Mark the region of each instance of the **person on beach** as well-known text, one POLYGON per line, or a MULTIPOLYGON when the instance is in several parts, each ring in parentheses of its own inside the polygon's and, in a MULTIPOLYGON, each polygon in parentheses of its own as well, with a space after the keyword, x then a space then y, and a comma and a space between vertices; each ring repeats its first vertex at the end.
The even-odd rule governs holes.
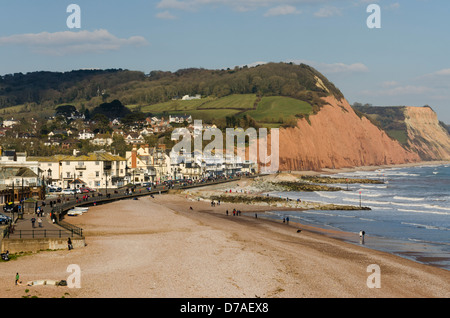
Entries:
POLYGON ((286 217, 286 223, 289 224, 289 217, 286 217))
POLYGON ((68 239, 68 250, 74 249, 73 248, 72 243, 70 237, 68 239))
POLYGON ((15 280, 15 285, 18 285, 19 281, 19 273, 16 273, 15 280))
POLYGON ((366 231, 360 230, 359 234, 360 238, 360 243, 363 244, 364 244, 364 238, 365 232, 366 231))

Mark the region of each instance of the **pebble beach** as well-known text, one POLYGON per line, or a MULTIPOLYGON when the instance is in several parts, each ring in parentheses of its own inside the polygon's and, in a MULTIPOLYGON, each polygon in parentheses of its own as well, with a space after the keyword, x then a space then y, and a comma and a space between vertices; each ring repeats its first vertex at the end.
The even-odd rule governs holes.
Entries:
MULTIPOLYGON (((320 230, 292 222, 288 224, 255 216, 264 214, 268 207, 264 205, 253 205, 225 202, 212 206, 208 200, 200 199, 197 193, 183 191, 150 197, 142 197, 137 200, 124 200, 92 207, 83 215, 65 218, 71 223, 84 229, 86 247, 70 250, 45 251, 19 257, 14 261, 0 263, 0 298, 36 297, 97 298, 328 298, 446 298, 450 296, 450 273, 446 270, 422 264, 387 253, 352 244, 321 234, 320 230), (67 270, 70 264, 77 264, 81 270, 80 288, 70 288, 66 286, 26 286, 26 281, 41 280, 65 280, 70 274, 67 270), (368 280, 371 273, 368 269, 375 264, 380 270, 380 288, 371 288, 368 280), (21 286, 13 284, 17 271, 20 275, 21 286), (234 209, 242 211, 242 215, 235 216, 230 212, 234 209)), ((343 235, 357 235, 357 233, 343 233, 343 235)))

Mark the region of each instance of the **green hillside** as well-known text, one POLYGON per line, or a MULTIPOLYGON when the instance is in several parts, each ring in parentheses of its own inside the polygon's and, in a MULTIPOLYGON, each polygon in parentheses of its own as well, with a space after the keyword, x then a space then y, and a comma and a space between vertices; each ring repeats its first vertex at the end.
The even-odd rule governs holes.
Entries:
MULTIPOLYGON (((318 112, 324 104, 322 97, 333 95, 338 99, 344 98, 342 93, 318 71, 306 64, 280 63, 268 63, 252 67, 247 66, 216 70, 197 68, 181 69, 175 72, 163 71, 152 71, 147 74, 142 72, 118 69, 102 70, 83 70, 67 72, 42 72, 7 74, 0 77, 0 117, 4 118, 11 117, 27 119, 31 117, 44 119, 53 116, 57 107, 64 105, 74 105, 77 110, 86 115, 94 115, 101 108, 109 107, 113 101, 119 102, 133 112, 138 112, 146 116, 153 115, 191 115, 195 119, 199 119, 222 128, 244 124, 255 126, 274 127, 295 125, 297 118, 318 112), (202 99, 184 100, 180 98, 186 95, 193 96, 200 95, 202 99)), ((104 109, 100 112, 110 118, 112 113, 104 109)))
MULTIPOLYGON (((177 100, 140 107, 140 111, 150 113, 157 116, 180 115, 190 115, 195 119, 200 119, 206 122, 214 122, 220 126, 229 117, 241 118, 245 115, 254 119, 260 126, 277 127, 285 123, 288 119, 311 113, 313 108, 309 103, 289 97, 279 96, 269 96, 260 98, 255 94, 235 94, 218 98, 207 97, 195 100, 177 100)), ((129 109, 136 110, 137 106, 133 105, 129 109)))
POLYGON ((399 141, 402 145, 406 145, 408 140, 407 129, 405 122, 404 106, 380 106, 356 105, 352 105, 353 108, 357 114, 363 115, 367 117, 373 123, 377 126, 382 129, 393 139, 399 141))

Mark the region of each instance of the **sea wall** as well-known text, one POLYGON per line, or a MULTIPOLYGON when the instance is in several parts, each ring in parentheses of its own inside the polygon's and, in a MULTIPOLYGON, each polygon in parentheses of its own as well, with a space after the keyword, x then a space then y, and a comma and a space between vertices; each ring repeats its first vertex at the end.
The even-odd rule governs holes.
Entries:
MULTIPOLYGON (((62 238, 28 238, 16 239, 18 238, 10 239, 6 238, 2 239, 1 246, 1 250, 6 252, 7 251, 12 254, 16 253, 25 252, 36 252, 44 250, 60 250, 68 248, 67 237, 62 238)), ((84 247, 85 245, 85 238, 77 238, 73 237, 71 239, 74 249, 84 247)))

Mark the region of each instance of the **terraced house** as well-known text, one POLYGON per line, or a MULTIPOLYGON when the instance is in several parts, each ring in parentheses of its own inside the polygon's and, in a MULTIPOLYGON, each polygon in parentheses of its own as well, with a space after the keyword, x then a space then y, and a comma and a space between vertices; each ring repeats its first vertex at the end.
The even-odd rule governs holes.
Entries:
POLYGON ((57 155, 49 157, 31 157, 26 159, 32 161, 37 161, 45 179, 47 184, 57 186, 63 188, 79 188, 84 185, 93 188, 116 188, 124 185, 127 171, 126 164, 126 159, 120 156, 102 150, 84 155, 57 155))

